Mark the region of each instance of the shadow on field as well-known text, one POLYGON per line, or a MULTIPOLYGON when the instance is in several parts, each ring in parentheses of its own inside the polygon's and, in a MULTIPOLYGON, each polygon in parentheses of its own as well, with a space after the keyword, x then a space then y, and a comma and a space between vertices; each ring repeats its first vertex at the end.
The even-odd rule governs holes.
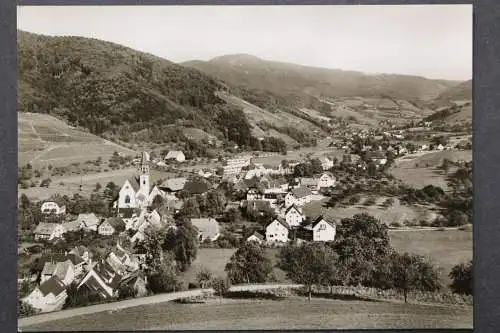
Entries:
POLYGON ((277 301, 286 299, 286 296, 282 296, 267 292, 242 291, 231 291, 233 292, 228 292, 224 294, 225 299, 226 298, 233 299, 256 299, 271 300, 275 300, 277 301))
MULTIPOLYGON (((384 302, 381 300, 379 300, 367 297, 360 296, 352 294, 343 294, 324 292, 314 292, 310 294, 314 298, 319 298, 336 300, 347 301, 353 301, 376 302, 384 302)), ((307 297, 308 295, 309 294, 305 291, 298 291, 295 293, 299 296, 307 297)))

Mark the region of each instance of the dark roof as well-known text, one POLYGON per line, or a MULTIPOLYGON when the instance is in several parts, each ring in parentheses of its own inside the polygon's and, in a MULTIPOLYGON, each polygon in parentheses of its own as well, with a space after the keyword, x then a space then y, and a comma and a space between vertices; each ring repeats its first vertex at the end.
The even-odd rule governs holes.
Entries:
POLYGON ((286 209, 285 214, 286 215, 291 209, 295 209, 297 212, 301 213, 301 211, 298 207, 293 204, 294 205, 292 205, 286 209))
POLYGON ((318 216, 314 221, 312 224, 313 229, 317 224, 323 220, 327 223, 333 227, 335 227, 335 222, 329 220, 324 218, 323 216, 318 216))
POLYGON ((56 254, 52 254, 46 255, 40 258, 39 262, 42 267, 46 264, 44 263, 53 262, 55 263, 59 262, 63 262, 67 260, 71 261, 73 265, 77 265, 83 263, 84 261, 79 255, 72 253, 65 254, 57 253, 56 254))
POLYGON ((263 240, 264 238, 264 236, 258 232, 256 231, 249 237, 254 236, 258 238, 258 239, 263 240))
POLYGON ((63 292, 66 288, 63 282, 56 276, 52 276, 52 277, 45 281, 39 286, 39 290, 42 292, 43 296, 46 296, 51 293, 56 296, 63 292))
POLYGON ((136 177, 132 177, 128 179, 128 180, 135 192, 137 192, 140 188, 140 184, 137 178, 136 177))
POLYGON ((312 194, 311 190, 308 188, 304 186, 302 186, 292 189, 292 193, 293 193, 295 197, 300 198, 305 197, 312 194))
POLYGON ((250 188, 258 188, 260 183, 260 179, 258 177, 254 177, 250 179, 244 179, 243 181, 249 189, 250 188))
POLYGON ((271 223, 275 221, 277 221, 288 229, 291 229, 290 225, 283 219, 280 217, 276 217, 271 223))
POLYGON ((248 208, 252 208, 258 211, 262 210, 267 209, 271 206, 270 205, 269 201, 263 200, 248 200, 244 201, 244 207, 248 208))
POLYGON ((111 217, 107 219, 106 218, 106 222, 108 222, 112 227, 116 229, 118 227, 125 226, 125 224, 123 220, 121 218, 117 217, 111 217))

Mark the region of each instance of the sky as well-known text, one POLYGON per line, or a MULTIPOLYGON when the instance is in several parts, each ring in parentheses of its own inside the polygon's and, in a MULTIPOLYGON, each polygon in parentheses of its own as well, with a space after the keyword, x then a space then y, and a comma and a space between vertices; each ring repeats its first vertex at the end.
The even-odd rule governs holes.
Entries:
POLYGON ((18 29, 30 32, 48 35, 68 35, 90 37, 114 42, 176 62, 192 60, 206 60, 226 54, 250 54, 263 59, 287 62, 310 66, 376 73, 417 75, 435 79, 467 80, 472 78, 472 5, 434 5, 362 6, 358 5, 344 6, 326 6, 84 6, 54 6, 18 7, 18 29))

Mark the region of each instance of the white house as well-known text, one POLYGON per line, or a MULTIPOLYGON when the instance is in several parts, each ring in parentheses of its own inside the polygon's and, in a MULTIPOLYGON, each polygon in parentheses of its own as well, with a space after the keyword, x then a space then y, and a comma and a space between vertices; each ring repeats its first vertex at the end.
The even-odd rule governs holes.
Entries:
POLYGON ((50 241, 57 238, 61 238, 64 233, 65 233, 65 229, 63 228, 62 224, 54 223, 43 223, 43 222, 38 224, 34 231, 34 236, 35 240, 46 240, 50 241))
POLYGON ((335 187, 336 183, 336 177, 329 173, 324 173, 319 177, 318 182, 318 189, 325 188, 335 187))
POLYGON ((334 241, 336 233, 336 227, 335 223, 327 220, 322 217, 318 217, 312 226, 313 237, 313 241, 334 241))
POLYGON ((46 262, 42 271, 41 276, 41 283, 45 282, 54 276, 58 277, 64 284, 66 286, 70 285, 74 281, 75 277, 75 272, 73 263, 69 259, 63 262, 52 263, 54 262, 46 262))
POLYGON ((80 228, 87 231, 97 231, 99 226, 100 222, 99 218, 93 213, 82 213, 78 215, 77 220, 78 223, 80 228))
POLYGON ((92 291, 98 293, 101 297, 105 298, 112 297, 116 295, 116 290, 123 277, 116 272, 107 262, 101 262, 91 269, 89 271, 81 281, 76 288, 86 287, 92 291))
POLYGON ((61 310, 65 302, 67 297, 66 286, 57 276, 53 276, 36 287, 29 295, 21 300, 42 312, 48 312, 61 310))
POLYGON ((288 241, 288 237, 290 226, 284 220, 280 218, 275 218, 266 228, 266 240, 268 243, 279 242, 283 243, 288 241))
POLYGON ((262 235, 258 232, 254 232, 252 235, 247 238, 247 242, 255 242, 259 244, 261 244, 264 240, 264 236, 262 235))
POLYGON ((304 217, 302 213, 301 209, 294 205, 290 205, 292 206, 288 207, 285 213, 285 220, 287 224, 291 227, 299 227, 304 220, 304 217))
POLYGON ((98 228, 98 233, 101 235, 110 236, 118 232, 125 230, 125 223, 121 218, 117 217, 110 217, 100 224, 98 228))
POLYGON ((165 158, 165 160, 174 160, 178 162, 184 162, 186 159, 184 153, 181 151, 169 151, 165 158))
POLYGON ((250 200, 248 201, 254 200, 258 200, 262 199, 263 195, 260 190, 254 187, 250 188, 249 188, 246 195, 246 200, 250 200))
POLYGON ((66 206, 58 207, 60 206, 56 203, 51 201, 46 201, 48 202, 44 202, 41 206, 41 212, 45 214, 57 214, 55 215, 65 214, 66 212, 66 206))
POLYGON ((300 206, 304 205, 312 200, 312 193, 310 189, 304 186, 300 186, 291 190, 285 197, 285 207, 289 207, 293 205, 300 206))

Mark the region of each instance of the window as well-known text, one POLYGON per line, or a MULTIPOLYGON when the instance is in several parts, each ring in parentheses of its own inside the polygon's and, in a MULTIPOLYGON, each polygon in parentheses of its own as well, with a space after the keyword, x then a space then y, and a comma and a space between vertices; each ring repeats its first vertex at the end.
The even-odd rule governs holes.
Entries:
POLYGON ((125 199, 125 203, 128 203, 126 204, 130 203, 131 199, 129 195, 126 195, 125 199))
POLYGON ((146 183, 145 179, 144 181, 143 179, 143 185, 147 184, 146 183))
POLYGON ((319 230, 326 230, 326 225, 322 224, 321 223, 319 230))

